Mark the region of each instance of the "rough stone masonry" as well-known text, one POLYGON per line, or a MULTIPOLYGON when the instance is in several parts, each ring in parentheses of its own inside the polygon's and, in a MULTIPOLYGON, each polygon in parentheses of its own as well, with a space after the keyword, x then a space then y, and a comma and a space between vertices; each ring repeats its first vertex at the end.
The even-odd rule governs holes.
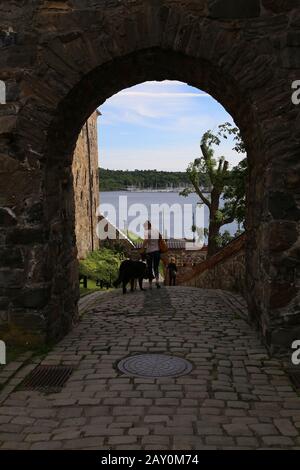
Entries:
POLYGON ((293 339, 300 337, 299 280, 299 257, 300 176, 299 165, 300 107, 291 102, 291 84, 300 78, 300 0, 247 0, 240 2, 215 0, 135 0, 91 2, 87 0, 49 1, 4 1, 0 4, 0 79, 6 86, 6 104, 0 104, 0 315, 7 319, 10 332, 26 342, 56 340, 68 333, 77 319, 78 279, 75 234, 74 200, 72 181, 72 156, 79 132, 87 119, 106 99, 122 89, 147 80, 176 79, 202 89, 222 103, 240 128, 247 148, 249 167, 246 255, 248 317, 257 327, 271 351, 287 350, 293 339))
POLYGON ((97 119, 99 114, 97 110, 88 120, 84 125, 79 135, 74 153, 72 166, 75 204, 75 229, 77 252, 78 259, 84 259, 88 253, 99 248, 99 241, 96 234, 97 220, 97 211, 99 204, 99 185, 97 127, 97 119))

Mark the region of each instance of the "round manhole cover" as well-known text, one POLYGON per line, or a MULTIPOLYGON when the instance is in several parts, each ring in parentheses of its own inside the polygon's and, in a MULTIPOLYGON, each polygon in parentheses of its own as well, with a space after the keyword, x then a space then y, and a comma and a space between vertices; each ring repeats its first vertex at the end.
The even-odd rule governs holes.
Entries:
POLYGON ((126 375, 136 377, 149 377, 153 378, 168 377, 181 376, 190 373, 193 367, 190 362, 182 358, 171 356, 155 354, 140 354, 123 359, 118 364, 118 369, 126 375))

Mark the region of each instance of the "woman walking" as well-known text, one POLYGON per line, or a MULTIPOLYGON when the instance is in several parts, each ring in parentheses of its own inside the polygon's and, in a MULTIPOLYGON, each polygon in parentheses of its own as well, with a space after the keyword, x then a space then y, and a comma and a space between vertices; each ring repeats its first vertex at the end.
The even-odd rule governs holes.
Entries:
POLYGON ((144 229, 145 231, 144 236, 143 249, 145 250, 148 270, 149 276, 149 286, 152 290, 152 282, 155 277, 157 288, 161 288, 159 281, 159 275, 160 253, 160 242, 162 239, 161 235, 156 229, 152 228, 150 221, 146 221, 144 225, 144 229))

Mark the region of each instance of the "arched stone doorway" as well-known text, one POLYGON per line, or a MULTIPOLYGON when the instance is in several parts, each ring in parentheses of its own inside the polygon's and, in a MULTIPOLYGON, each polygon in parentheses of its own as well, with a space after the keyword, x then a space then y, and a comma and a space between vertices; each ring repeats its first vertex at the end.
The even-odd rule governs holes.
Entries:
POLYGON ((65 334, 76 319, 76 306, 78 294, 71 167, 72 156, 77 136, 85 120, 104 100, 122 89, 147 80, 176 79, 205 90, 220 102, 234 118, 241 130, 247 147, 250 170, 247 224, 247 257, 248 301, 250 315, 271 348, 287 347, 300 334, 299 281, 296 270, 299 254, 297 224, 300 212, 296 199, 299 180, 297 173, 299 142, 299 109, 291 102, 291 86, 300 67, 294 18, 300 15, 292 2, 249 1, 242 11, 235 1, 225 11, 219 1, 147 1, 101 2, 97 7, 88 1, 40 2, 38 6, 18 6, 13 17, 4 10, 3 28, 8 31, 1 61, 0 79, 6 79, 8 103, 1 108, 0 156, 3 179, 1 186, 1 309, 6 313, 10 328, 32 339, 57 339, 65 334))

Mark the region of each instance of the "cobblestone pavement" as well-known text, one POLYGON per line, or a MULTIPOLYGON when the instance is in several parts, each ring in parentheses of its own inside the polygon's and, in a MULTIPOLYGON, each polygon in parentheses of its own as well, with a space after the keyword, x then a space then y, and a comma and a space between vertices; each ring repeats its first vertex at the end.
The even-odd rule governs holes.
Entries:
POLYGON ((135 293, 124 296, 119 292, 105 294, 74 330, 49 353, 43 363, 72 365, 76 368, 61 393, 44 395, 38 392, 18 390, 10 394, 0 408, 0 449, 157 449, 167 450, 247 448, 300 448, 300 398, 293 389, 279 361, 269 359, 255 332, 251 329, 221 292, 179 287, 135 293), (116 363, 125 356, 140 352, 167 353, 185 358, 193 362, 194 368, 190 374, 179 378, 147 379, 126 377, 116 370, 116 363))

